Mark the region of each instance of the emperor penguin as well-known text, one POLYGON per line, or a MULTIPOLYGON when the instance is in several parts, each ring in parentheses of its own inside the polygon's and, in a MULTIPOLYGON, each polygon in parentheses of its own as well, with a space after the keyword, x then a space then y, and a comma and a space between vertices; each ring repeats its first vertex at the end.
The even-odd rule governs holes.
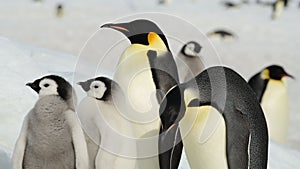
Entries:
POLYGON ((190 80, 197 75, 202 71, 203 71, 205 67, 201 57, 199 54, 201 51, 202 47, 198 42, 194 41, 190 41, 185 44, 184 44, 179 53, 175 59, 175 61, 177 65, 179 77, 181 83, 190 80))
MULTIPOLYGON (((241 168, 247 169, 252 168, 266 169, 268 156, 268 133, 266 121, 262 110, 254 92, 244 79, 234 71, 225 67, 218 66, 206 69, 188 82, 177 85, 170 89, 163 99, 160 106, 160 116, 167 120, 161 122, 165 124, 164 134, 167 138, 169 146, 176 145, 178 138, 176 131, 178 127, 180 128, 187 158, 191 168, 204 169, 213 169, 217 168, 221 169, 228 168, 230 169, 241 168), (216 109, 222 116, 224 123, 207 124, 209 111, 208 107, 216 109), (203 132, 206 125, 218 125, 216 129, 210 133, 203 132), (205 137, 210 138, 204 141, 201 141, 201 137, 205 137)), ((160 62, 156 60, 157 54, 149 50, 148 55, 152 67, 161 67, 160 62)), ((165 77, 169 77, 166 73, 165 77)))
POLYGON ((125 96, 129 101, 129 105, 134 113, 129 118, 136 121, 135 132, 137 137, 141 142, 138 143, 138 154, 142 153, 142 155, 138 155, 140 158, 147 157, 140 166, 144 168, 148 167, 153 168, 169 169, 170 161, 177 169, 181 157, 182 147, 183 146, 181 141, 175 146, 176 154, 172 155, 172 159, 169 158, 173 151, 171 148, 163 152, 158 148, 157 142, 147 146, 141 146, 148 141, 142 141, 148 138, 152 140, 157 137, 158 141, 158 145, 165 141, 161 134, 164 129, 164 124, 160 123, 164 120, 159 118, 159 105, 163 97, 169 90, 172 87, 179 83, 179 79, 176 64, 168 44, 167 38, 159 27, 153 21, 142 19, 138 19, 127 23, 106 24, 101 27, 111 28, 122 33, 127 37, 131 44, 123 53, 120 59, 113 79, 118 83, 125 92, 125 96), (152 50, 156 51, 162 60, 161 64, 166 66, 165 72, 166 70, 171 77, 166 80, 160 78, 160 84, 153 80, 158 77, 151 74, 152 69, 150 66, 147 55, 148 50, 152 50), (159 160, 156 158, 159 152, 159 160), (149 149, 145 150, 146 147, 149 149))
POLYGON ((250 78, 249 84, 255 92, 260 103, 264 111, 266 117, 270 138, 274 141, 281 143, 285 143, 287 138, 289 123, 289 106, 288 102, 287 86, 285 77, 293 78, 293 76, 287 73, 281 66, 277 65, 270 65, 250 78))
POLYGON ((96 141, 99 146, 98 152, 95 158, 95 169, 112 169, 134 169, 136 166, 136 143, 134 139, 132 139, 134 136, 133 129, 130 121, 123 116, 124 108, 125 101, 124 100, 121 89, 117 83, 106 77, 101 76, 78 83, 87 94, 87 97, 83 99, 77 108, 78 113, 84 129, 88 135, 92 136, 93 139, 99 139, 96 141), (99 136, 95 138, 93 132, 97 132, 99 136))
POLYGON ((74 107, 76 101, 76 97, 71 85, 66 80, 59 76, 53 75, 49 75, 38 79, 31 83, 26 84, 39 94, 39 98, 35 105, 26 116, 24 120, 20 134, 17 140, 13 154, 13 169, 30 169, 35 168, 54 169, 52 168, 61 169, 86 169, 89 167, 87 147, 84 135, 74 107))
POLYGON ((208 33, 207 34, 208 37, 217 37, 223 40, 228 39, 234 39, 238 37, 233 33, 229 31, 222 29, 218 29, 213 31, 212 31, 208 33))
POLYGON ((272 18, 273 20, 278 19, 282 12, 283 8, 285 4, 284 0, 277 0, 273 3, 272 8, 272 18))
POLYGON ((63 4, 57 4, 56 9, 56 16, 58 17, 62 17, 64 14, 64 8, 63 4))

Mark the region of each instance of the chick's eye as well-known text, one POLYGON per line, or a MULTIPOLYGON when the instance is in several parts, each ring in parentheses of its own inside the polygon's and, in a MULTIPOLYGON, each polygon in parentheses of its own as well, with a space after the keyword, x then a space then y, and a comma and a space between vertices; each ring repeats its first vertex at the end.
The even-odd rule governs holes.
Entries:
POLYGON ((47 87, 50 85, 47 83, 42 86, 47 87))
POLYGON ((97 85, 95 85, 94 88, 99 88, 99 86, 97 85))

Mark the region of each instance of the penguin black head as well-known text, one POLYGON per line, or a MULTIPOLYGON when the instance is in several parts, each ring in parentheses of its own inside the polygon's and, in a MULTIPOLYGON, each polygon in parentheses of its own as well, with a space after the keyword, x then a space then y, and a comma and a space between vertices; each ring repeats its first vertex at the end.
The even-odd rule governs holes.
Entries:
POLYGON ((39 94, 40 98, 41 96, 54 95, 59 95, 62 99, 67 100, 71 98, 72 94, 72 86, 63 78, 59 76, 55 75, 48 75, 34 81, 34 82, 29 83, 25 84, 30 87, 39 94))
POLYGON ((106 101, 110 99, 112 95, 112 91, 114 87, 118 86, 117 83, 110 79, 105 77, 99 77, 91 79, 90 79, 84 82, 78 82, 77 84, 81 86, 86 93, 87 91, 87 95, 94 98, 98 100, 106 101))
POLYGON ((181 48, 181 53, 186 56, 189 57, 193 57, 197 56, 198 52, 199 54, 202 48, 202 46, 198 43, 194 41, 191 41, 187 43, 181 48))
POLYGON ((149 45, 148 38, 148 34, 151 32, 158 34, 163 41, 168 50, 169 50, 169 48, 167 40, 161 29, 153 22, 145 19, 139 19, 131 22, 123 23, 117 23, 113 24, 113 23, 106 24, 101 26, 101 28, 111 28, 115 30, 119 31, 122 33, 130 40, 131 44, 138 44, 149 45))
POLYGON ((286 72, 281 66, 276 65, 272 65, 267 67, 261 72, 261 77, 265 79, 269 79, 280 80, 284 77, 289 77, 293 79, 294 79, 294 77, 286 72))

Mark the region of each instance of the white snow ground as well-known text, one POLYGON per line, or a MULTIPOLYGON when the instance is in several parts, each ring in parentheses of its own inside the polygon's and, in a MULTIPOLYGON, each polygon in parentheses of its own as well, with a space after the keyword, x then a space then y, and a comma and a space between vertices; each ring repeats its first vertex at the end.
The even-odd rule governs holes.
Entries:
MULTIPOLYGON (((24 116, 33 105, 37 97, 31 90, 24 86, 26 82, 30 81, 45 74, 53 73, 61 75, 71 81, 78 54, 88 38, 102 24, 120 17, 139 12, 162 12, 178 16, 190 22, 203 32, 207 32, 215 28, 227 28, 233 31, 238 35, 238 39, 233 41, 221 41, 217 39, 211 39, 223 63, 233 68, 247 79, 267 65, 274 64, 280 64, 291 74, 295 76, 297 80, 288 80, 291 112, 291 121, 287 145, 280 145, 270 142, 269 169, 293 169, 300 168, 300 131, 300 116, 299 112, 300 106, 298 97, 300 93, 299 86, 300 72, 298 51, 299 53, 300 37, 299 31, 300 9, 296 8, 297 1, 292 1, 289 8, 283 11, 281 18, 275 21, 270 20, 271 9, 253 4, 243 6, 239 9, 227 10, 220 6, 219 0, 189 0, 185 1, 175 0, 170 5, 158 6, 155 1, 141 1, 137 0, 127 1, 117 0, 113 1, 107 0, 88 0, 83 2, 79 0, 67 1, 56 1, 45 0, 41 3, 35 3, 29 0, 14 0, 10 1, 0 0, 0 105, 0 169, 9 169, 7 158, 10 154, 17 136, 24 116), (54 8, 57 2, 63 2, 66 7, 64 18, 56 18, 54 8)), ((202 57, 209 57, 210 53, 203 48, 202 57)), ((179 168, 184 169, 189 168, 185 160, 179 168)), ((177 49, 173 49, 176 54, 177 49)))

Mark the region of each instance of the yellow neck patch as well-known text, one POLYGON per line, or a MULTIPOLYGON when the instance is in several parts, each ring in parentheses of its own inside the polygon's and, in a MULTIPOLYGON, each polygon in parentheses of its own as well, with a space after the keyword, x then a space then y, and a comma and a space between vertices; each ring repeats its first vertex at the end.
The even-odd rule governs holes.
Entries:
POLYGON ((150 32, 148 33, 148 37, 149 47, 156 49, 155 48, 157 49, 166 51, 167 49, 166 45, 165 44, 158 34, 157 34, 154 32, 150 32))
POLYGON ((267 69, 266 69, 262 71, 260 75, 262 79, 270 79, 270 71, 267 69))

